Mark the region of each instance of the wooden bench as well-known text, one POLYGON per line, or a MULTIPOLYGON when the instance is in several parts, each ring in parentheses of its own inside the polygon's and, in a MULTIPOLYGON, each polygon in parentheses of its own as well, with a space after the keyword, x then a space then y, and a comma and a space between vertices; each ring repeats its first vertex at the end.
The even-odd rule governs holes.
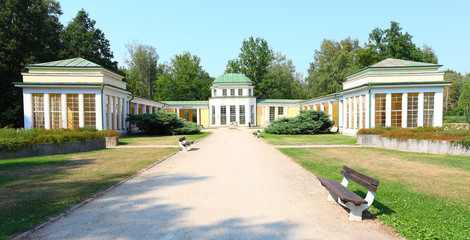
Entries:
POLYGON ((362 221, 362 212, 369 207, 373 203, 379 182, 378 180, 374 179, 356 171, 344 165, 341 173, 344 177, 341 184, 334 180, 328 180, 323 178, 317 177, 320 182, 320 186, 322 186, 329 191, 328 200, 337 202, 341 205, 346 207, 350 209, 350 213, 349 218, 352 221, 362 221), (350 179, 369 190, 364 200, 359 196, 347 188, 350 179))
POLYGON ((259 138, 260 132, 260 130, 257 130, 257 132, 253 132, 253 135, 257 138, 259 138))
POLYGON ((182 137, 178 139, 180 147, 184 150, 182 151, 186 151, 191 150, 191 146, 194 142, 195 141, 187 142, 186 141, 186 137, 182 137))

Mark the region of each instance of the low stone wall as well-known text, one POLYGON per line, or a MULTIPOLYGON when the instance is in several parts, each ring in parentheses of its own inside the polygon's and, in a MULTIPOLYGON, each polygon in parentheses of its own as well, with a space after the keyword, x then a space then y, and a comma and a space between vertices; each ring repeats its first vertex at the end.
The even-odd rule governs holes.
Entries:
POLYGON ((108 147, 117 146, 119 137, 109 137, 101 139, 84 141, 85 142, 67 142, 60 145, 56 144, 39 144, 30 146, 16 151, 6 152, 0 152, 0 159, 24 158, 27 157, 43 156, 52 155, 65 154, 91 151, 104 149, 108 147))
POLYGON ((448 141, 428 140, 418 140, 414 139, 402 140, 392 139, 384 137, 380 137, 379 135, 357 135, 358 144, 371 146, 375 146, 385 148, 399 150, 414 152, 426 153, 441 154, 459 155, 464 156, 470 156, 470 149, 461 145, 452 143, 448 141))

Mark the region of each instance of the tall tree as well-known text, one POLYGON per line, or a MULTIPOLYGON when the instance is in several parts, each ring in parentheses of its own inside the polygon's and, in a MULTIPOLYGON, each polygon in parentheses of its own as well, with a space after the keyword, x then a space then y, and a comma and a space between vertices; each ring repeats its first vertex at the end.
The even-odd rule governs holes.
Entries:
POLYGON ((254 96, 261 98, 265 98, 266 96, 259 88, 259 86, 266 76, 268 71, 268 67, 273 59, 274 59, 273 52, 269 47, 267 41, 261 38, 255 38, 251 37, 247 40, 245 39, 242 44, 241 51, 238 59, 235 59, 228 62, 226 72, 237 73, 241 73, 248 77, 253 82, 254 88, 254 96))
POLYGON ((205 72, 200 64, 201 59, 197 56, 193 55, 189 52, 185 52, 182 54, 176 55, 171 61, 171 65, 167 67, 166 65, 159 66, 159 71, 163 72, 158 78, 155 85, 155 100, 205 100, 210 97, 210 87, 213 80, 206 71, 205 72))
POLYGON ((154 95, 154 83, 157 78, 157 64, 159 57, 154 47, 133 42, 126 45, 126 47, 130 56, 126 60, 129 70, 127 78, 130 89, 132 93, 146 98, 153 99, 154 95))
POLYGON ((302 78, 303 78, 301 74, 296 72, 295 67, 292 62, 292 60, 286 58, 286 56, 280 53, 276 53, 275 57, 268 68, 267 74, 264 80, 260 83, 259 88, 262 93, 268 98, 279 99, 304 99, 308 97, 308 93, 302 78))
POLYGON ((116 71, 118 71, 117 62, 112 60, 114 55, 110 49, 110 41, 106 39, 104 33, 99 29, 95 27, 96 21, 89 18, 89 14, 82 9, 78 12, 76 17, 69 23, 61 35, 63 42, 65 46, 61 54, 61 58, 68 58, 81 57, 101 65, 106 68, 116 71))
POLYGON ((468 74, 467 76, 464 80, 463 86, 462 93, 460 96, 459 102, 459 106, 458 107, 460 111, 462 111, 463 114, 466 115, 470 114, 470 78, 468 74))
POLYGON ((347 38, 340 42, 324 39, 319 50, 315 50, 314 58, 314 62, 310 64, 308 72, 307 82, 309 83, 309 89, 313 97, 321 96, 342 90, 342 84, 345 80, 345 77, 358 68, 354 65, 355 54, 359 47, 358 40, 354 40, 347 38))
POLYGON ((458 108, 460 98, 462 94, 464 82, 464 77, 459 73, 455 71, 449 69, 445 71, 444 76, 444 81, 449 82, 451 82, 451 85, 444 88, 444 111, 447 111, 458 108))
POLYGON ((59 3, 53 0, 2 0, 0 3, 0 127, 10 126, 19 127, 23 127, 22 94, 20 89, 13 86, 12 82, 22 82, 21 71, 24 71, 25 64, 56 60, 58 52, 61 48, 59 35, 62 27, 59 21, 59 15, 62 14, 59 3))

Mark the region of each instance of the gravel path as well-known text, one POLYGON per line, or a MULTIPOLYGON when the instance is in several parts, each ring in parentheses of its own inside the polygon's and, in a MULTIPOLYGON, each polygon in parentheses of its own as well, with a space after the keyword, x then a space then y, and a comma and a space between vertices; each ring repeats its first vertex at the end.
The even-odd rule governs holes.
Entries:
POLYGON ((393 235, 375 221, 349 222, 347 211, 335 203, 327 202, 327 192, 319 186, 315 176, 298 165, 273 147, 253 137, 249 129, 230 130, 226 129, 217 129, 208 137, 195 145, 195 151, 180 152, 160 164, 85 205, 63 218, 30 235, 30 239, 396 239, 393 235))

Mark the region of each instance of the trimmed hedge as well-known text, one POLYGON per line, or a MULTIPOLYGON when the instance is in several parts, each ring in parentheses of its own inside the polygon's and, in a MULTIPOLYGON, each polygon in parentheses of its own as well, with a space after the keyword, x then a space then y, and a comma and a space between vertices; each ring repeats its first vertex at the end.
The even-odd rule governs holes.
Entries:
POLYGON ((322 111, 308 110, 301 110, 300 115, 292 118, 282 118, 274 121, 267 127, 263 130, 267 133, 278 134, 314 134, 322 132, 328 132, 330 128, 334 125, 334 121, 330 120, 328 115, 322 111))
POLYGON ((379 135, 382 137, 393 138, 401 140, 411 139, 424 140, 433 140, 450 141, 468 148, 470 147, 470 125, 459 124, 461 125, 455 125, 451 127, 424 127, 410 128, 388 127, 379 127, 371 129, 360 129, 357 134, 368 134, 379 135))
POLYGON ((0 129, 0 151, 13 151, 36 144, 41 144, 45 143, 52 144, 61 144, 65 142, 73 142, 91 140, 100 139, 113 136, 119 136, 119 132, 111 130, 103 131, 98 131, 93 128, 79 128, 74 130, 64 129, 47 130, 43 129, 31 129, 27 130, 21 129, 0 129))
POLYGON ((155 113, 135 114, 129 114, 126 120, 135 125, 142 131, 146 134, 151 135, 180 135, 195 134, 200 132, 201 128, 196 123, 188 121, 182 118, 178 118, 176 114, 172 113, 160 112, 155 113))

